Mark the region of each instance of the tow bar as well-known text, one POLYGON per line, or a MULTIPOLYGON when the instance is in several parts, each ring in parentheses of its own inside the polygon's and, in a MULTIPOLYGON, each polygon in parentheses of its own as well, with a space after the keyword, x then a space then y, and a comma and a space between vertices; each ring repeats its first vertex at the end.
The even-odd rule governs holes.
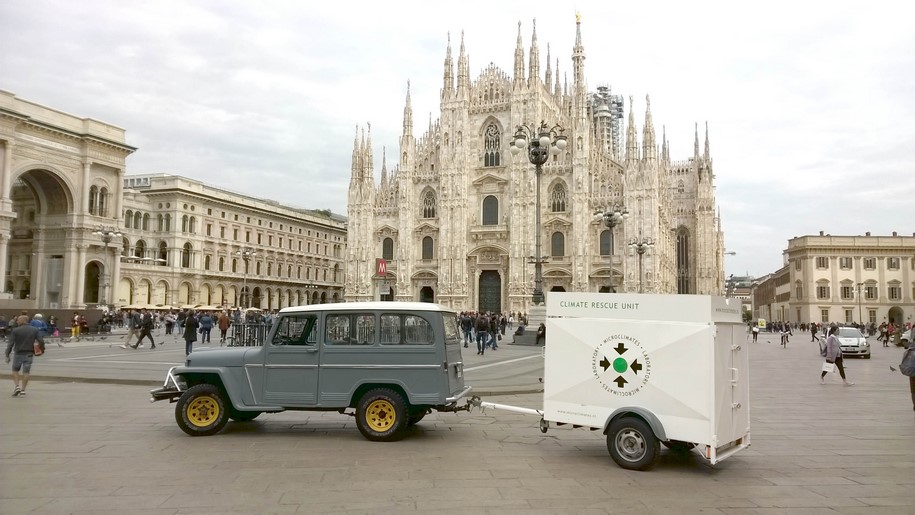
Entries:
POLYGON ((540 416, 540 429, 543 434, 547 433, 549 426, 549 421, 545 420, 543 411, 535 409, 509 405, 500 404, 482 401, 479 396, 472 396, 468 401, 468 412, 474 407, 481 409, 481 413, 485 413, 485 409, 491 409, 500 410, 524 414, 540 416))

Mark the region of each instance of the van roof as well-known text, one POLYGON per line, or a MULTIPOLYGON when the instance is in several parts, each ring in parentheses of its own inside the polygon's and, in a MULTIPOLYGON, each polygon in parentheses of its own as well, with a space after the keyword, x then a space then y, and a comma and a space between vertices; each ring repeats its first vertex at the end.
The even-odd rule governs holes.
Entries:
POLYGON ((353 302, 335 303, 315 304, 289 307, 281 309, 279 314, 321 311, 358 311, 373 310, 396 311, 424 311, 447 312, 455 312, 454 310, 440 304, 423 302, 401 302, 379 301, 373 301, 371 302, 353 302))

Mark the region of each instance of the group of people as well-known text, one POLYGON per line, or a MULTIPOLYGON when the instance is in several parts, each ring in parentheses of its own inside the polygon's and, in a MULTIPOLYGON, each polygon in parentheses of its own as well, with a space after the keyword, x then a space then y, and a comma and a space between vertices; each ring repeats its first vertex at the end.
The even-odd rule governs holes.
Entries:
MULTIPOLYGON (((217 313, 206 311, 198 312, 194 309, 180 310, 176 312, 170 310, 164 313, 155 313, 146 309, 129 310, 126 316, 126 324, 128 332, 125 338, 125 343, 120 347, 125 349, 130 348, 136 350, 143 346, 143 340, 148 339, 150 343, 150 350, 156 349, 156 343, 152 335, 153 330, 161 325, 165 325, 165 335, 178 335, 174 331, 176 327, 180 330, 181 337, 185 342, 186 354, 190 354, 199 335, 202 344, 211 343, 211 334, 214 328, 220 330, 220 342, 224 344, 229 328, 234 322, 227 311, 221 311, 217 313), (138 338, 134 344, 129 344, 133 337, 138 338)), ((165 341, 160 341, 161 346, 165 341)), ((240 322, 240 316, 237 321, 240 322)))
MULTIPOLYGON (((527 314, 521 312, 517 313, 512 312, 499 314, 490 312, 465 311, 460 314, 460 324, 464 339, 464 347, 468 348, 470 344, 476 342, 477 355, 484 355, 487 348, 494 351, 499 349, 499 343, 506 334, 506 330, 513 330, 517 321, 517 327, 513 335, 524 335, 528 324, 527 314)), ((538 328, 536 341, 538 345, 545 344, 545 324, 541 323, 538 328)))

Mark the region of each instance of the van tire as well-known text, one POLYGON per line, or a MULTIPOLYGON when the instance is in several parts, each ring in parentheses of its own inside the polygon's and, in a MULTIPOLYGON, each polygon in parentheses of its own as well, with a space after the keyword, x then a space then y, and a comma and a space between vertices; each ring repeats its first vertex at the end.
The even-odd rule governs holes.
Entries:
POLYGON ((646 470, 652 466, 660 454, 660 443, 647 423, 641 419, 634 417, 622 417, 611 422, 607 435, 607 447, 612 458, 620 467, 630 470, 646 470))
POLYGON ((388 388, 377 388, 369 391, 361 397, 358 403, 356 413, 357 427, 365 438, 372 441, 390 442, 400 440, 405 436, 405 432, 409 419, 406 404, 401 395, 397 392, 388 388))
POLYGON ((175 410, 175 416, 178 426, 187 434, 191 436, 207 436, 215 434, 222 430, 229 419, 229 412, 220 388, 216 385, 205 383, 193 386, 184 392, 178 399, 175 410))

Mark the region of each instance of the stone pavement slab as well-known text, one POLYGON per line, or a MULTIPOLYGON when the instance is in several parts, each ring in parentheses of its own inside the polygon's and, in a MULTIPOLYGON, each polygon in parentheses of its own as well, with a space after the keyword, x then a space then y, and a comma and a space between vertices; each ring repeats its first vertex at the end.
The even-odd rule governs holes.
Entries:
MULTIPOLYGON (((148 386, 33 380, 27 398, 0 397, 0 513, 432 513, 811 513, 910 514, 915 512, 915 422, 906 377, 888 370, 902 355, 898 349, 875 348, 872 360, 848 360, 849 377, 858 385, 846 388, 833 378, 827 386, 817 382, 821 360, 814 345, 797 338, 785 350, 763 336, 758 344, 750 344, 752 447, 712 468, 696 453, 682 455, 664 452, 655 468, 645 473, 618 469, 607 453, 605 437, 598 432, 560 427, 541 435, 536 417, 501 411, 429 415, 400 443, 372 443, 361 438, 353 418, 335 413, 289 412, 263 416, 251 423, 230 423, 219 436, 194 438, 186 436, 174 423, 174 404, 148 402, 148 386)), ((487 396, 493 402, 541 408, 541 394, 487 396)))

